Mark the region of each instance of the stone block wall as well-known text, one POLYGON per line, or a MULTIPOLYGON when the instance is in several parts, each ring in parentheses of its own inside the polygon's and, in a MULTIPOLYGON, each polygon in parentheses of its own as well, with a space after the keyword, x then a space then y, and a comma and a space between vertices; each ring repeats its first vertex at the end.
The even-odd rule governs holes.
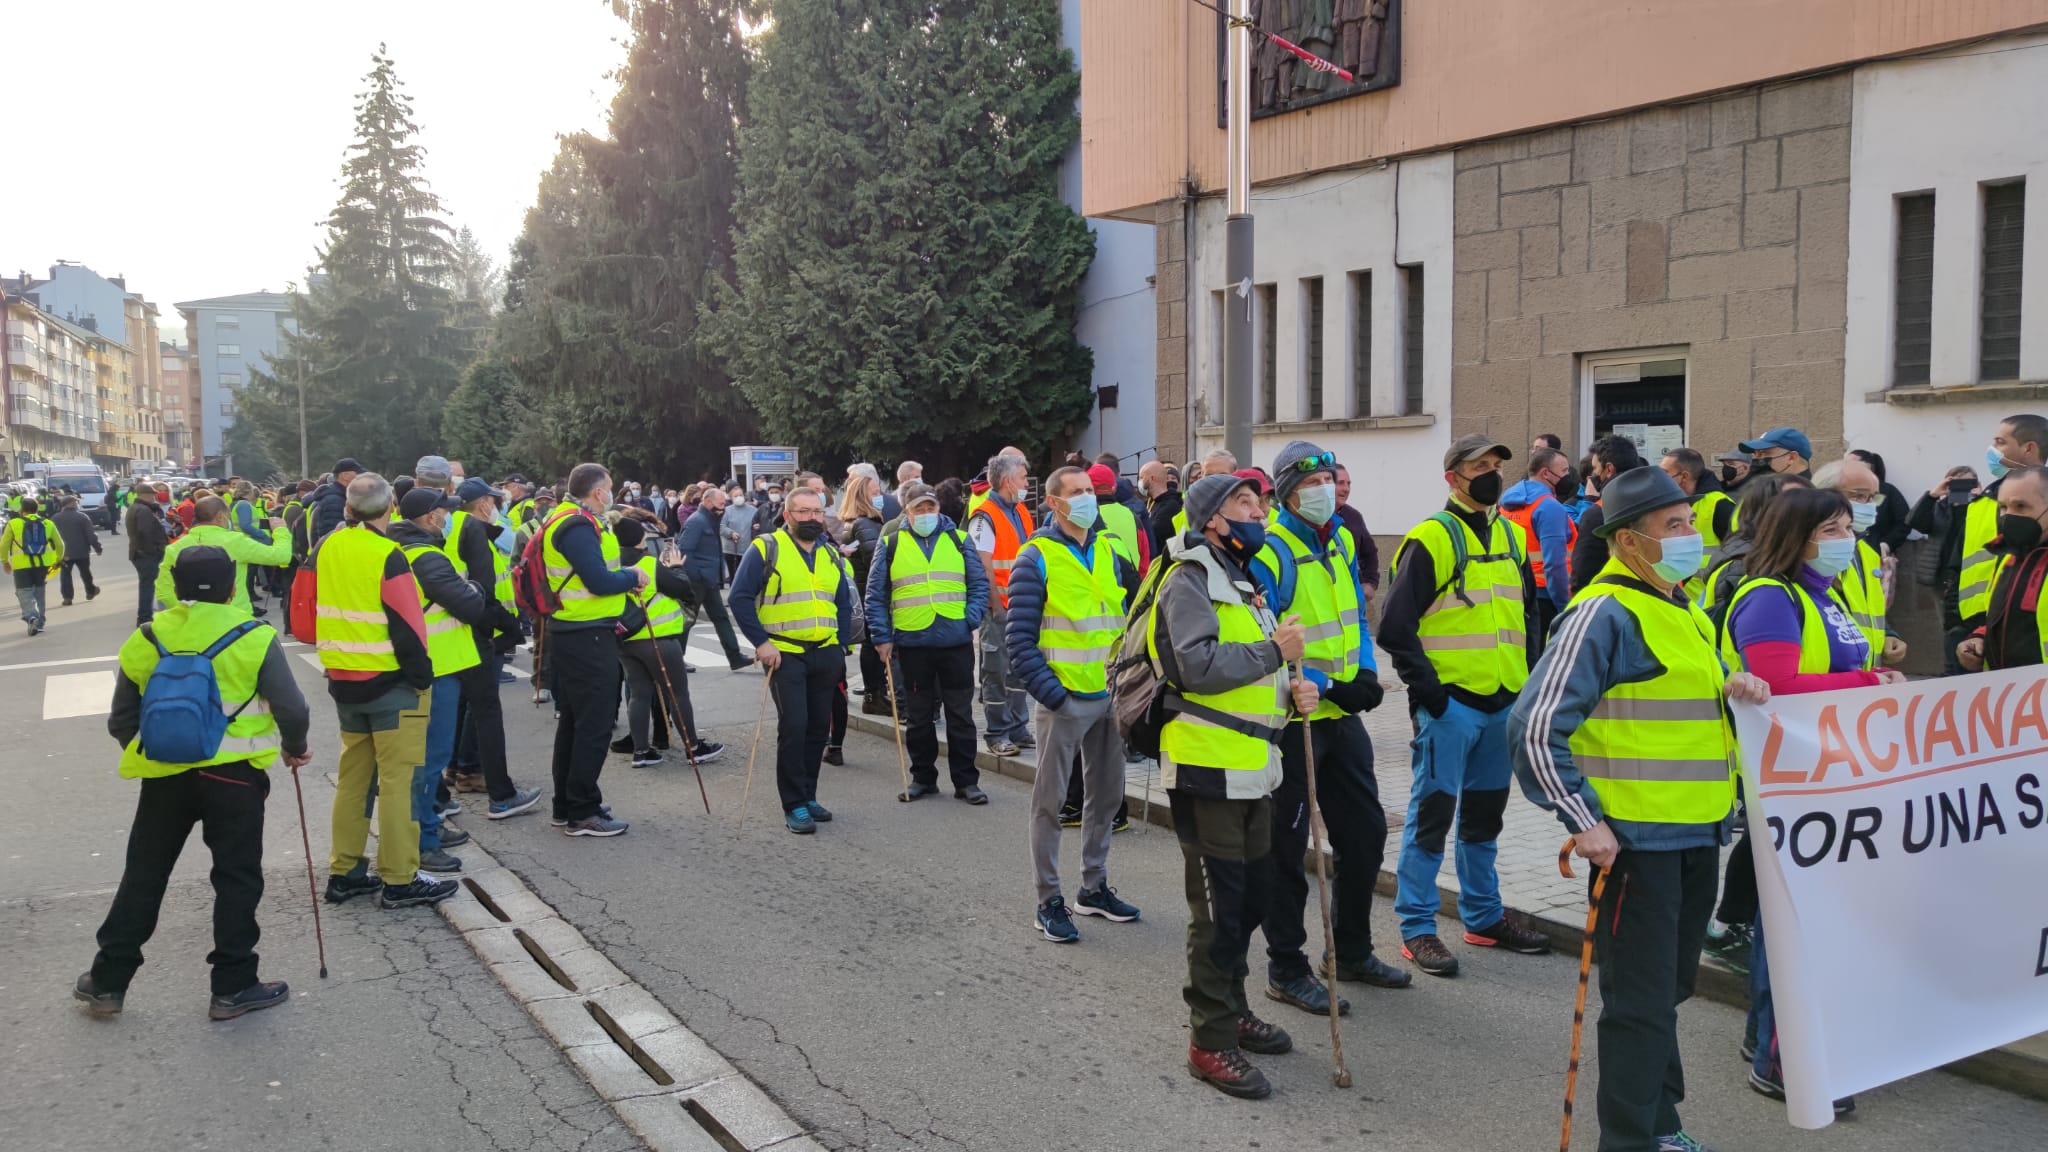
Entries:
POLYGON ((1156 265, 1155 286, 1157 306, 1156 343, 1155 453, 1158 459, 1179 463, 1190 459, 1193 420, 1190 410, 1188 324, 1187 202, 1178 199, 1159 202, 1155 224, 1156 265))
POLYGON ((1458 150, 1456 159, 1452 417, 1454 433, 1482 432, 1521 446, 1539 432, 1558 432, 1580 452, 1581 355, 1678 345, 1688 349, 1690 381, 1686 419, 1688 442, 1711 455, 1771 426, 1797 425, 1813 439, 1817 462, 1841 455, 1851 93, 1850 75, 1839 73, 1596 122, 1485 142, 1458 150))

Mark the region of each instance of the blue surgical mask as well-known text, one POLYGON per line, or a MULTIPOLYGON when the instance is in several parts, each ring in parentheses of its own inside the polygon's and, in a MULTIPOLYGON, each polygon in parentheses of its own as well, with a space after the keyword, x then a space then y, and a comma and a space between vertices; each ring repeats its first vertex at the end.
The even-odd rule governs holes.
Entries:
POLYGON ((1854 538, 1823 539, 1817 543, 1818 550, 1816 557, 1807 561, 1807 566, 1826 579, 1832 580, 1848 570, 1853 564, 1858 543, 1854 538))
POLYGON ((1096 496, 1092 493, 1084 493, 1067 498, 1068 509, 1065 517, 1077 526, 1085 530, 1093 526, 1098 519, 1098 504, 1096 496))
POLYGON ((1307 522, 1319 527, 1327 523, 1335 513, 1337 504, 1334 484, 1320 484, 1312 487, 1303 487, 1297 490, 1298 500, 1298 514, 1307 522))
POLYGON ((1704 545, 1702 536, 1695 534, 1663 538, 1659 541, 1661 548, 1660 558, 1652 566, 1659 577, 1677 585, 1696 574, 1704 563, 1704 545))
POLYGON ((1995 446, 1987 447, 1986 454, 1987 468, 1993 478, 2003 478, 2011 469, 1999 449, 1995 446))
POLYGON ((1242 522, 1227 519, 1230 533, 1228 543, 1229 550, 1240 563, 1247 562, 1259 553, 1266 543, 1266 528, 1262 521, 1242 522))
POLYGON ((937 513, 916 514, 911 517, 911 528, 919 536, 928 537, 936 531, 939 517, 937 513))
POLYGON ((1874 525, 1879 507, 1873 503, 1850 502, 1853 530, 1860 535, 1868 531, 1874 525))

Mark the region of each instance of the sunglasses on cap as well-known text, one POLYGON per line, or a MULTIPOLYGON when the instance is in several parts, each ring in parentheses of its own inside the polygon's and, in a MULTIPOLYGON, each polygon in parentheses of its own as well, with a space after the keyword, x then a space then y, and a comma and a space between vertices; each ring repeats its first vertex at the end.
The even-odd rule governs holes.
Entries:
POLYGON ((1327 470, 1334 471, 1336 464, 1336 459, 1333 452, 1326 451, 1302 458, 1293 466, 1296 471, 1304 474, 1327 470))

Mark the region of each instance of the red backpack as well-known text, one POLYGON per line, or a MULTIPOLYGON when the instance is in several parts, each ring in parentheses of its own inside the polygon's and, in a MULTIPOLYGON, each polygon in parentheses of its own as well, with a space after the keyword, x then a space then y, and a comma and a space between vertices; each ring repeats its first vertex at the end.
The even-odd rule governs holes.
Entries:
MULTIPOLYGON (((549 618, 561 610, 562 602, 559 593, 569 578, 551 585, 546 575, 545 540, 549 524, 563 515, 560 507, 536 525, 512 571, 515 604, 523 611, 549 618)), ((583 516, 597 526, 597 519, 579 507, 567 504, 571 514, 583 516)))

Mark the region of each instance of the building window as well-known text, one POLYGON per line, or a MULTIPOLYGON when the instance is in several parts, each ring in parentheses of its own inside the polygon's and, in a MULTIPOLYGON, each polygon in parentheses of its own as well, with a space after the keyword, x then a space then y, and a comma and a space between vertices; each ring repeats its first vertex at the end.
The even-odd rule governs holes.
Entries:
POLYGON ((1926 192, 1897 198, 1893 385, 1901 386, 1925 385, 1930 379, 1935 194, 1926 192))
POLYGON ((1323 386, 1324 382, 1324 281, 1320 276, 1302 280, 1306 347, 1305 352, 1305 376, 1307 392, 1305 410, 1307 420, 1321 420, 1324 414, 1323 386))
POLYGON ((1277 418, 1277 285, 1267 284, 1255 287, 1257 306, 1255 317, 1257 325, 1257 385, 1258 407, 1254 422, 1264 424, 1275 423, 1277 418))
POLYGON ((219 412, 221 416, 232 418, 237 414, 236 403, 233 398, 224 398, 219 403, 219 412))
POLYGON ((1688 378, 1687 349, 1679 347, 1584 356, 1582 361, 1584 393, 1580 407, 1584 415, 1580 431, 1584 444, 1612 434, 1632 440, 1645 460, 1658 461, 1668 450, 1685 445, 1688 378))
POLYGON ((1372 280, 1370 271, 1352 272, 1349 277, 1352 295, 1352 306, 1350 310, 1351 334, 1351 384, 1354 402, 1353 409, 1354 416, 1365 417, 1372 415, 1372 280))
POLYGON ((218 356, 240 356, 241 352, 238 344, 219 344, 216 350, 218 356))
POLYGON ((1424 290, 1424 269, 1421 264, 1400 268, 1403 281, 1404 308, 1402 337, 1404 382, 1403 415, 1421 415, 1424 406, 1423 367, 1425 297, 1424 290))
POLYGON ((237 373, 223 373, 219 375, 218 381, 221 386, 231 388, 238 388, 244 384, 244 375, 237 373))
POLYGON ((225 314, 220 314, 215 317, 215 323, 216 327, 236 327, 240 324, 238 315, 225 314))
POLYGON ((2013 380, 2019 378, 2022 260, 2024 221, 2025 181, 2020 180, 1984 187, 1984 225, 1981 264, 1980 350, 1979 375, 1980 380, 2013 380))

